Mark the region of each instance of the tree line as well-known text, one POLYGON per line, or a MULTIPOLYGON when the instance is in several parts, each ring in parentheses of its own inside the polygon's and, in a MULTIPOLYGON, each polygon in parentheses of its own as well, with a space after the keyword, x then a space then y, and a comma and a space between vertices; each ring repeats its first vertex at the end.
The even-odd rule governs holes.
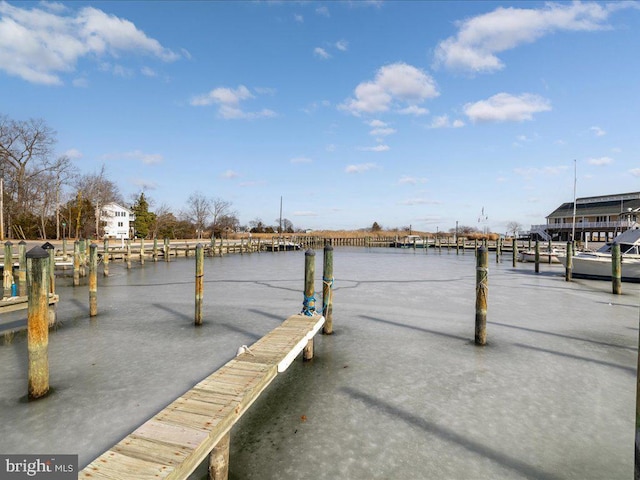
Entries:
POLYGON ((95 173, 82 173, 67 155, 55 156, 56 133, 43 119, 16 120, 0 113, 0 238, 22 239, 101 238, 104 232, 101 217, 102 208, 107 204, 116 203, 131 209, 135 216, 133 227, 134 235, 141 238, 199 238, 220 237, 243 230, 259 233, 293 232, 293 225, 285 218, 275 227, 268 226, 260 219, 256 219, 247 226, 241 226, 237 214, 232 208, 232 203, 220 198, 210 198, 199 192, 191 194, 184 209, 174 214, 166 204, 157 204, 143 192, 125 201, 116 183, 107 177, 105 166, 95 173))

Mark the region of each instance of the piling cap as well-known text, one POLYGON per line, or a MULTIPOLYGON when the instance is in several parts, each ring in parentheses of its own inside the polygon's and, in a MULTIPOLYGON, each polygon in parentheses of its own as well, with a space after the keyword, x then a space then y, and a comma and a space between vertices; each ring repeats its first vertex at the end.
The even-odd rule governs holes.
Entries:
POLYGON ((13 245, 11 241, 6 241, 5 244, 5 246, 11 246, 13 245))
POLYGON ((36 259, 49 258, 49 254, 46 250, 39 246, 35 246, 26 253, 26 258, 36 259))
POLYGON ((311 249, 309 249, 305 252, 305 256, 315 256, 315 252, 314 250, 310 248, 311 249))
POLYGON ((46 250, 51 250, 55 249, 54 244, 53 246, 50 242, 46 242, 40 247, 46 250))
POLYGON ((19 242, 19 245, 26 245, 26 241, 23 240, 19 242))

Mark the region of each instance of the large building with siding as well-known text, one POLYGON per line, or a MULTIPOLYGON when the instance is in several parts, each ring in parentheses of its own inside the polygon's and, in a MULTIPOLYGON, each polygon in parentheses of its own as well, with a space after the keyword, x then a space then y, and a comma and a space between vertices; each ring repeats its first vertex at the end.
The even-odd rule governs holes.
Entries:
POLYGON ((100 225, 104 238, 128 239, 133 237, 133 223, 135 219, 133 212, 127 208, 115 203, 111 203, 103 206, 100 213, 100 225))
POLYGON ((543 225, 532 225, 531 234, 543 240, 567 241, 571 239, 584 242, 594 241, 599 242, 609 241, 622 232, 631 229, 640 227, 640 192, 576 198, 574 215, 574 202, 568 202, 561 205, 546 217, 547 223, 543 225))

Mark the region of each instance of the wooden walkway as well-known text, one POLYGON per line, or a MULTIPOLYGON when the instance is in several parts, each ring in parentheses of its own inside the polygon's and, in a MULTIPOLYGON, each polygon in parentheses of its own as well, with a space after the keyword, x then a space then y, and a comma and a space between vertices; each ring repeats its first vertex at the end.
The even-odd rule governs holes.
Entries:
POLYGON ((240 354, 211 375, 200 382, 83 469, 78 476, 83 479, 141 480, 148 479, 185 479, 202 463, 213 449, 225 439, 232 427, 279 373, 283 372, 308 345, 324 323, 325 319, 318 315, 311 316, 293 315, 250 347, 250 351, 240 354))

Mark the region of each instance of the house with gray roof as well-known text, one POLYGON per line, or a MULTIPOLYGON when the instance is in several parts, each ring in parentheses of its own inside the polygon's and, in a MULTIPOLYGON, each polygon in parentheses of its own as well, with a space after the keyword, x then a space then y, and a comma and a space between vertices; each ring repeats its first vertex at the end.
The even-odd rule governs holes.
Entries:
POLYGON ((591 241, 602 242, 609 241, 619 234, 630 229, 639 228, 640 210, 640 192, 577 198, 575 202, 563 203, 546 217, 547 223, 543 225, 531 225, 531 235, 543 240, 566 241, 573 239, 577 241, 587 242, 591 241))

